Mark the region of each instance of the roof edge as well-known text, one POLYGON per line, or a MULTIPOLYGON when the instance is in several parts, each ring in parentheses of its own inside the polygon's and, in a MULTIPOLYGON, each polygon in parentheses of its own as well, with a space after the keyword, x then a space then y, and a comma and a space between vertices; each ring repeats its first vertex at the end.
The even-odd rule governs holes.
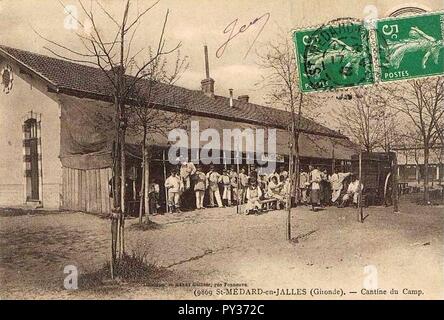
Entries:
MULTIPOLYGON (((35 74, 38 78, 47 84, 49 92, 60 94, 61 93, 80 98, 88 98, 95 100, 106 102, 112 102, 114 98, 110 95, 100 94, 95 92, 80 90, 59 86, 43 75, 15 57, 7 52, 2 47, 8 48, 21 51, 28 53, 45 57, 55 59, 69 63, 78 64, 72 62, 20 49, 18 49, 6 46, 0 46, 0 54, 6 59, 10 59, 19 65, 28 72, 35 74)), ((276 125, 272 126, 266 123, 249 119, 219 115, 208 112, 202 112, 191 110, 184 108, 179 108, 174 106, 161 104, 155 104, 159 109, 193 115, 209 117, 218 119, 251 124, 269 127, 275 127, 276 129, 287 130, 286 126, 282 125, 283 126, 276 125)), ((337 133, 320 132, 312 130, 300 129, 297 132, 346 140, 351 141, 347 136, 337 133)), ((250 103, 251 104, 265 108, 276 109, 266 106, 250 103)), ((329 130, 331 129, 313 121, 317 125, 324 127, 329 130)), ((127 104, 134 104, 130 100, 127 104)), ((191 89, 183 88, 187 90, 196 91, 191 89)), ((227 98, 224 95, 219 97, 227 98)), ((98 67, 94 69, 100 70, 98 67)), ((94 68, 90 66, 85 67, 94 68)), ((283 110, 275 109, 279 111, 283 110)))

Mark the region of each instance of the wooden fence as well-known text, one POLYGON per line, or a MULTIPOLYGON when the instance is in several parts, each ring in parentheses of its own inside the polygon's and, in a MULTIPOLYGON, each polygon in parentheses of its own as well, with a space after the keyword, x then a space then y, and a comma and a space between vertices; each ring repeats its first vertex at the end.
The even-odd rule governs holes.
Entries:
POLYGON ((62 209, 96 213, 107 213, 111 212, 112 199, 110 197, 110 188, 109 184, 112 174, 112 168, 83 170, 67 168, 63 168, 62 202, 62 209))

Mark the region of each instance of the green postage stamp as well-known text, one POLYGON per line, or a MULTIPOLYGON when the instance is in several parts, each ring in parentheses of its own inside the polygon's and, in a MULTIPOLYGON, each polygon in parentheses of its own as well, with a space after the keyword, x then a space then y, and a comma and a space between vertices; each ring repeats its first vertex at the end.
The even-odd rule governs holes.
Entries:
POLYGON ((369 38, 369 32, 364 26, 362 22, 349 19, 339 19, 328 23, 318 28, 299 30, 293 31, 293 39, 296 49, 296 54, 300 80, 300 84, 302 92, 310 92, 334 89, 371 84, 374 82, 372 59, 369 38))
POLYGON ((378 45, 379 60, 381 71, 381 82, 430 76, 444 74, 444 54, 442 50, 444 46, 443 36, 444 32, 444 13, 440 13, 428 14, 384 19, 377 21, 376 29, 378 45))
POLYGON ((372 43, 369 38, 370 32, 364 25, 362 21, 351 19, 338 19, 316 28, 298 30, 293 32, 293 40, 295 45, 300 87, 302 92, 312 92, 373 84, 376 81, 384 82, 440 75, 444 75, 444 25, 444 12, 439 12, 419 15, 389 18, 378 20, 375 28, 377 47, 372 51, 372 43), (378 65, 373 67, 371 52, 376 52, 378 65), (375 79, 375 74, 380 74, 380 79, 375 79))

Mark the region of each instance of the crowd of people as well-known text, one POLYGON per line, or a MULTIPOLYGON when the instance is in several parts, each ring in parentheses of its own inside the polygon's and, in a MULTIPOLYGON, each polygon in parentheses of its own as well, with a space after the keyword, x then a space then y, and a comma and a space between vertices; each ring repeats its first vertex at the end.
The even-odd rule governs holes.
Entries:
MULTIPOLYGON (((290 178, 285 166, 281 166, 274 172, 270 174, 261 171, 254 165, 250 166, 247 174, 245 167, 238 169, 234 165, 219 172, 213 164, 205 173, 202 166, 184 162, 176 168, 171 169, 169 175, 166 179, 164 184, 166 192, 167 211, 172 213, 181 212, 182 204, 189 203, 191 199, 189 195, 194 191, 195 201, 195 209, 199 210, 204 209, 204 202, 209 207, 228 207, 240 204, 245 214, 256 213, 262 209, 264 200, 271 199, 275 204, 276 209, 284 208, 290 206, 290 178)), ((311 209, 315 211, 320 207, 331 205, 341 207, 358 203, 359 188, 364 189, 356 176, 349 172, 340 172, 336 170, 330 175, 327 170, 310 165, 307 171, 300 171, 298 194, 297 201, 304 205, 311 205, 311 209)), ((150 213, 156 214, 160 208, 159 201, 160 186, 152 180, 149 186, 150 213)))
POLYGON ((358 204, 359 193, 363 190, 363 184, 361 183, 356 175, 350 172, 342 172, 338 169, 335 169, 333 173, 329 174, 326 168, 322 169, 318 166, 309 165, 308 172, 302 171, 300 174, 299 182, 300 202, 305 205, 311 205, 313 211, 316 211, 317 208, 331 205, 335 205, 338 207, 345 207, 351 204, 356 205, 358 204))

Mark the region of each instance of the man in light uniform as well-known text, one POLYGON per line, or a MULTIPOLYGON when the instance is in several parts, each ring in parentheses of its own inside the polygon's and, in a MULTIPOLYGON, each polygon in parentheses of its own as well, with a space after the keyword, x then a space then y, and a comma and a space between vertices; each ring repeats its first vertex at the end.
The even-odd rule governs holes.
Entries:
POLYGON ((206 176, 208 181, 209 196, 210 206, 213 207, 215 206, 214 202, 214 198, 216 199, 218 207, 223 207, 219 189, 219 183, 221 179, 221 175, 216 171, 215 172, 214 167, 212 164, 210 167, 210 171, 208 172, 206 176))
POLYGON ((316 211, 316 207, 320 207, 320 184, 322 180, 321 173, 317 166, 315 169, 312 165, 309 166, 310 174, 309 178, 310 176, 311 189, 310 196, 312 208, 312 211, 316 211))
POLYGON ((331 200, 333 204, 335 204, 339 198, 340 195, 343 187, 343 183, 344 179, 350 175, 352 174, 350 172, 346 173, 341 172, 340 173, 338 169, 335 169, 335 171, 329 178, 330 184, 331 182, 332 192, 332 196, 331 200))
POLYGON ((185 159, 181 159, 181 163, 179 171, 180 175, 183 181, 185 191, 191 188, 191 176, 195 174, 196 170, 196 169, 195 165, 191 162, 187 162, 185 159))
POLYGON ((224 168, 222 176, 220 178, 220 182, 222 183, 223 191, 222 198, 223 202, 225 199, 226 206, 231 206, 231 181, 230 176, 227 170, 225 169, 224 168))
POLYGON ((245 170, 243 167, 240 171, 239 177, 240 187, 240 195, 239 193, 240 200, 242 204, 245 203, 246 195, 246 191, 248 187, 249 179, 248 175, 246 175, 245 170))
POLYGON ((308 203, 307 190, 310 184, 309 181, 309 174, 306 172, 303 171, 300 173, 299 184, 301 195, 301 203, 305 205, 308 203))
POLYGON ((199 166, 198 166, 194 175, 193 176, 194 184, 194 188, 196 199, 196 209, 203 209, 204 207, 203 205, 205 192, 207 185, 207 179, 205 174, 201 171, 201 167, 199 166))
POLYGON ((165 184, 165 188, 167 189, 168 199, 168 204, 171 213, 178 212, 180 213, 180 195, 183 188, 183 185, 180 177, 177 175, 176 170, 172 170, 170 176, 166 179, 165 184))
POLYGON ((352 200, 353 204, 356 205, 358 204, 358 198, 360 193, 363 189, 363 185, 355 175, 352 175, 352 181, 349 185, 347 189, 347 193, 343 196, 341 207, 344 207, 348 205, 351 200, 352 200))
POLYGON ((232 199, 236 199, 235 200, 238 205, 240 203, 239 196, 238 176, 234 166, 231 166, 230 169, 229 174, 231 187, 232 195, 232 199))

